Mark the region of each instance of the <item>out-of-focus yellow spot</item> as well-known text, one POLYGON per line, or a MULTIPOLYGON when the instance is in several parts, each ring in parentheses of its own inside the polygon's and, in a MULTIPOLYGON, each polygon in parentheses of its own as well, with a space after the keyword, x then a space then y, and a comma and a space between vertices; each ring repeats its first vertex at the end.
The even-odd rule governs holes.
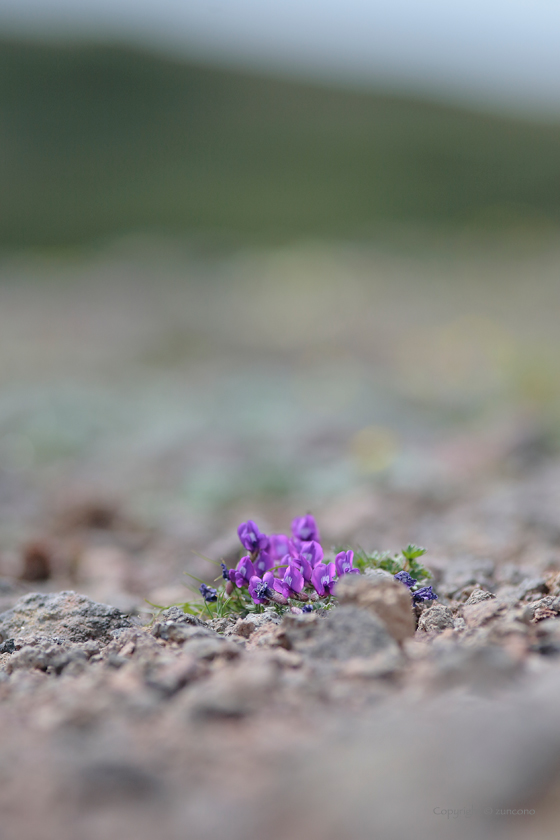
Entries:
POLYGON ((389 428, 377 426, 368 426, 356 433, 350 441, 350 451, 360 470, 366 473, 376 473, 384 470, 391 466, 397 456, 399 448, 396 434, 389 428))

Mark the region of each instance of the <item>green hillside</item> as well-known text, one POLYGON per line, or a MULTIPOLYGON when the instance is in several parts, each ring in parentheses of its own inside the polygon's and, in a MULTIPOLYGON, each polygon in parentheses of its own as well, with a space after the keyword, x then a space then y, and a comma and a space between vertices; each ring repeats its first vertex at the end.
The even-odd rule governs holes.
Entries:
POLYGON ((337 90, 168 60, 137 50, 114 46, 54 45, 0 41, 0 245, 7 247, 65 245, 141 229, 175 232, 228 230, 242 237, 271 239, 309 234, 345 236, 373 230, 380 222, 467 223, 473 220, 521 214, 560 222, 560 127, 499 118, 409 99, 337 90))

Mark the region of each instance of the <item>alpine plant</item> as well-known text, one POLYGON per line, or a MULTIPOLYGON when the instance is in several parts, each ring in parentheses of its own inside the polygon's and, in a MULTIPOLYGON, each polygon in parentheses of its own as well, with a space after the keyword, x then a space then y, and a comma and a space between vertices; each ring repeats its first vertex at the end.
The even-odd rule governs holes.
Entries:
MULTIPOLYGON (((282 612, 307 613, 319 608, 328 609, 333 605, 337 582, 347 575, 365 574, 369 569, 382 569, 410 591, 413 603, 435 600, 437 595, 426 581, 431 575, 418 560, 426 550, 410 544, 401 554, 378 553, 368 554, 361 549, 356 553, 351 549, 337 550, 327 559, 320 541, 320 534, 314 517, 309 514, 294 519, 291 524, 291 534, 264 534, 252 519, 241 523, 237 531, 244 553, 233 569, 222 562, 219 582, 215 588, 202 583, 199 589, 203 599, 203 607, 213 618, 231 614, 245 615, 250 612, 260 611, 267 606, 282 612)), ((189 603, 182 605, 186 612, 196 612, 196 604, 189 603)))

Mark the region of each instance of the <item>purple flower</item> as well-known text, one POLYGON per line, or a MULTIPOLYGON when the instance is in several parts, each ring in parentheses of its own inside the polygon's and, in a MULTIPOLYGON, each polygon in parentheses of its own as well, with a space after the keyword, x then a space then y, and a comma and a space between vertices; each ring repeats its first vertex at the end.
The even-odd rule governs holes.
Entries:
POLYGON ((270 540, 269 549, 271 557, 276 561, 282 559, 287 554, 293 551, 290 538, 283 534, 270 535, 269 542, 270 540))
POLYGON ((400 582, 405 585, 409 589, 417 583, 417 580, 413 578, 408 572, 403 570, 394 575, 394 579, 400 582))
POLYGON ((319 562, 312 572, 312 582, 317 592, 321 596, 331 594, 335 583, 336 568, 334 563, 325 564, 319 562))
POLYGON ((307 560, 313 569, 323 558, 323 550, 320 544, 315 540, 302 542, 299 554, 307 560))
POLYGON ((300 593, 304 586, 304 577, 295 562, 290 561, 284 573, 283 578, 274 578, 274 589, 286 598, 290 598, 293 592, 300 593))
POLYGON ((235 583, 237 587, 241 588, 248 585, 251 578, 255 574, 254 570, 254 566, 249 556, 244 556, 238 563, 235 569, 230 570, 230 580, 235 583))
POLYGON ((353 561, 354 553, 351 549, 347 551, 339 553, 335 559, 335 564, 338 575, 341 576, 352 573, 356 574, 360 574, 358 569, 353 568, 353 561))
POLYGON ((253 575, 250 580, 249 585, 249 592, 255 604, 261 604, 266 603, 271 593, 270 587, 268 583, 257 576, 253 575))
POLYGON ((292 521, 291 526, 294 537, 304 542, 320 540, 319 532, 314 517, 309 514, 302 517, 297 517, 292 521))
POLYGON ((258 556, 253 562, 254 566, 255 574, 256 574, 262 577, 264 573, 271 569, 274 564, 272 557, 265 551, 261 551, 258 556))
POLYGON ((222 570, 222 576, 224 580, 229 581, 230 579, 229 569, 227 568, 226 564, 222 562, 220 565, 222 570))
POLYGON ((217 590, 203 583, 202 583, 199 588, 200 593, 202 594, 203 598, 206 602, 217 602, 217 590))
POLYGON ((310 604, 306 604, 302 606, 301 611, 304 613, 309 613, 313 612, 313 606, 310 604))
POLYGON ((260 550, 268 548, 269 539, 265 534, 261 533, 254 521, 248 520, 247 522, 241 523, 238 527, 238 534, 240 541, 245 549, 254 554, 260 550))
POLYGON ((291 558, 287 555, 283 562, 289 561, 298 568, 301 572, 305 581, 308 583, 311 581, 312 567, 309 561, 302 554, 298 554, 295 558, 291 558))
POLYGON ((438 598, 437 594, 433 590, 431 585, 420 588, 412 593, 413 597, 413 600, 417 602, 434 600, 438 598))

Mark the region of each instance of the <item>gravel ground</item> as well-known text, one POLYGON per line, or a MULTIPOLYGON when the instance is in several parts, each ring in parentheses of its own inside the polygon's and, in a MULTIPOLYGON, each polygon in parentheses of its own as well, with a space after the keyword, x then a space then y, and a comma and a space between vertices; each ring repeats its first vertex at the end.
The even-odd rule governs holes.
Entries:
POLYGON ((91 840, 118 837, 209 840, 383 838, 557 838, 560 777, 560 460, 557 447, 556 312, 557 254, 406 259, 345 249, 326 253, 310 248, 294 252, 209 259, 112 253, 85 263, 5 264, 0 294, 0 838, 91 840), (270 612, 240 620, 200 621, 173 607, 156 616, 145 600, 167 605, 186 599, 185 570, 212 581, 214 570, 199 554, 232 562, 239 555, 234 526, 251 515, 266 531, 284 531, 292 516, 312 509, 327 547, 344 544, 394 551, 411 542, 426 545, 438 601, 414 610, 404 587, 365 576, 341 589, 339 606, 329 614, 279 617, 270 612), (488 277, 507 277, 508 296, 498 281, 488 289, 488 277))

